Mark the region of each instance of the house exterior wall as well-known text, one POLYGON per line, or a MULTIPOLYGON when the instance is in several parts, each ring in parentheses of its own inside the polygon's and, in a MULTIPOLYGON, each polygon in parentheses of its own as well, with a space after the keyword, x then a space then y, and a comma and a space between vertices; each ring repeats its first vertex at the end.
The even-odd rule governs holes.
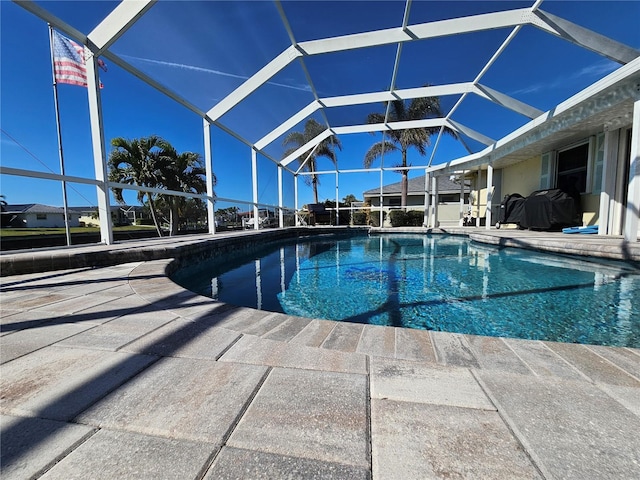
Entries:
POLYGON ((540 188, 541 160, 539 155, 523 162, 507 167, 503 169, 502 184, 504 195, 517 193, 525 197, 540 188))
MULTIPOLYGON (((459 200, 455 202, 449 202, 439 203, 438 208, 438 220, 440 224, 454 225, 458 225, 460 218, 460 207, 459 200)), ((407 206, 408 210, 415 210, 424 212, 424 195, 408 195, 407 200, 407 206)), ((386 196, 383 199, 383 207, 386 212, 400 208, 399 205, 390 205, 389 199, 394 197, 386 196)), ((364 201, 370 201, 372 207, 379 207, 379 196, 374 197, 366 197, 364 201)))
MULTIPOLYGON (((407 195, 407 207, 424 207, 424 195, 407 195)), ((383 196, 383 206, 388 207, 392 207, 396 208, 401 206, 399 202, 401 196, 398 195, 394 196, 383 196), (392 203, 391 198, 397 199, 397 203, 392 203)), ((364 200, 370 200, 372 206, 379 206, 379 195, 374 197, 368 197, 364 200)))
MULTIPOLYGON (((504 195, 516 193, 526 197, 535 191, 540 189, 541 167, 541 157, 537 156, 502 169, 502 189, 504 195)), ((586 193, 581 196, 581 205, 583 212, 583 225, 597 225, 599 219, 600 197, 600 193, 586 193)), ((479 216, 482 218, 486 216, 486 201, 487 197, 486 180, 486 171, 481 171, 480 180, 475 183, 473 192, 475 196, 479 194, 480 200, 479 216)), ((472 212, 475 216, 478 211, 477 200, 475 200, 472 212)), ((500 205, 501 199, 494 199, 494 205, 500 205)), ((592 163, 591 170, 595 168, 592 163)))
MULTIPOLYGON (((46 213, 46 219, 38 219, 38 213, 27 213, 21 215, 26 221, 26 228, 61 228, 65 227, 64 216, 62 213, 46 213)), ((71 213, 69 215, 69 227, 79 227, 79 215, 71 213)))
MULTIPOLYGON (((487 171, 484 170, 479 172, 475 171, 475 176, 472 185, 472 189, 473 203, 470 207, 471 216, 478 218, 486 218, 487 196, 487 171)), ((496 222, 498 217, 497 216, 501 199, 495 197, 492 201, 492 224, 496 222)), ((465 211, 469 211, 469 206, 468 202, 465 211)), ((503 189, 501 184, 499 189, 503 189)))
POLYGON ((597 225, 599 219, 600 195, 587 194, 589 195, 582 195, 581 200, 583 212, 583 225, 597 225))
MULTIPOLYGON (((498 220, 498 214, 500 205, 505 195, 517 193, 525 197, 539 189, 540 185, 541 161, 540 157, 538 156, 501 169, 501 179, 500 184, 495 185, 496 191, 502 191, 502 198, 495 196, 492 200, 492 225, 498 220)), ((471 207, 471 213, 473 217, 486 218, 487 192, 487 171, 483 170, 479 172, 476 171, 472 186, 473 204, 471 207)), ((496 178, 495 171, 494 172, 494 178, 496 178)), ((468 205, 464 210, 468 210, 468 205)))
POLYGON ((451 226, 455 225, 456 226, 460 225, 461 220, 460 207, 459 201, 454 203, 440 203, 438 206, 438 221, 441 226, 445 226, 446 225, 451 226))
POLYGON ((84 226, 91 227, 99 227, 100 224, 99 219, 93 218, 88 215, 84 215, 79 218, 79 222, 81 222, 84 226))
MULTIPOLYGON (((503 169, 503 186, 505 193, 518 193, 526 197, 535 191, 540 189, 541 166, 541 157, 537 156, 525 161, 503 169)), ((599 194, 587 193, 581 195, 581 206, 583 210, 583 225, 596 225, 598 222, 600 198, 599 194)), ((591 165, 592 171, 595 165, 591 165)))

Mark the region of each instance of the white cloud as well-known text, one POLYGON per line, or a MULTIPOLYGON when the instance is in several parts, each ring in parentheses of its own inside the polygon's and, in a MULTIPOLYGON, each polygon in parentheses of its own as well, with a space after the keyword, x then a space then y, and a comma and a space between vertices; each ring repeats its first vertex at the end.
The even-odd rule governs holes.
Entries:
POLYGON ((612 61, 603 61, 584 67, 573 75, 573 77, 590 76, 599 76, 608 74, 617 69, 619 65, 612 61))
POLYGON ((594 64, 586 66, 570 75, 559 77, 550 81, 547 83, 536 83, 510 92, 511 95, 535 93, 545 89, 553 89, 567 84, 567 82, 573 80, 584 77, 588 77, 599 78, 610 73, 620 66, 610 60, 605 60, 594 64))
MULTIPOLYGON (((170 62, 124 55, 121 55, 123 58, 162 66, 200 72, 243 80, 248 80, 249 77, 221 71, 192 65, 170 62)), ((308 85, 302 85, 286 84, 275 82, 267 82, 267 84, 280 87, 301 91, 312 91, 308 85)))

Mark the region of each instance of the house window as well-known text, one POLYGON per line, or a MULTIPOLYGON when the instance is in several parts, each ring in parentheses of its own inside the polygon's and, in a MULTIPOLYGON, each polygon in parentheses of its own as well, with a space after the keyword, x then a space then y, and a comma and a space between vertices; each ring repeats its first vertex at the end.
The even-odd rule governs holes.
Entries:
POLYGON ((587 191, 588 180, 590 143, 586 142, 558 152, 557 161, 557 180, 556 182, 557 188, 569 193, 573 192, 586 193, 587 191))
POLYGON ((439 194, 439 202, 442 203, 450 203, 459 202, 460 196, 461 195, 457 193, 455 194, 439 194))
POLYGON ((391 206, 400 206, 401 204, 401 198, 397 197, 391 197, 390 199, 389 197, 389 201, 388 205, 391 206))
POLYGON ((37 213, 36 215, 36 219, 39 220, 46 220, 47 218, 47 214, 41 213, 37 213))

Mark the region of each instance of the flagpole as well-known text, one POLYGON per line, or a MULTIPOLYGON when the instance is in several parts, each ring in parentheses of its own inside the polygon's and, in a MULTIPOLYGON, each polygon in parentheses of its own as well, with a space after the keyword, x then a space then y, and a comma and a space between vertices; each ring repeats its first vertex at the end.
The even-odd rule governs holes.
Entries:
MULTIPOLYGON (((59 157, 61 174, 64 178, 65 174, 64 159, 60 121, 60 117, 58 103, 58 98, 57 83, 55 73, 53 27, 48 23, 50 40, 50 49, 52 73, 53 83, 54 101, 56 121, 59 157)), ((63 204, 64 217, 67 246, 71 246, 71 239, 68 212, 66 182, 63 178, 62 182, 63 204)))

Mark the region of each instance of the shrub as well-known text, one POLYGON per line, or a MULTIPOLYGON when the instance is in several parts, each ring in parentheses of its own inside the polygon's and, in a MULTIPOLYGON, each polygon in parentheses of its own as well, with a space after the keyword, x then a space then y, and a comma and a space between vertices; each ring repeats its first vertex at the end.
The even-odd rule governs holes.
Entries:
POLYGON ((391 223, 393 227, 406 226, 408 218, 406 212, 402 210, 392 210, 389 214, 391 223))
POLYGON ((150 218, 137 218, 135 222, 136 225, 154 225, 153 220, 150 218))
POLYGON ((412 226, 422 226, 424 222, 424 211, 412 210, 408 212, 407 213, 407 225, 412 226))
POLYGON ((354 212, 353 215, 353 225, 366 225, 367 223, 367 216, 366 212, 358 211, 360 212, 354 212))
MULTIPOLYGON (((370 212, 369 219, 370 225, 374 227, 380 227, 380 219, 379 212, 370 212)), ((385 220, 387 215, 387 212, 383 212, 383 224, 385 220)))

